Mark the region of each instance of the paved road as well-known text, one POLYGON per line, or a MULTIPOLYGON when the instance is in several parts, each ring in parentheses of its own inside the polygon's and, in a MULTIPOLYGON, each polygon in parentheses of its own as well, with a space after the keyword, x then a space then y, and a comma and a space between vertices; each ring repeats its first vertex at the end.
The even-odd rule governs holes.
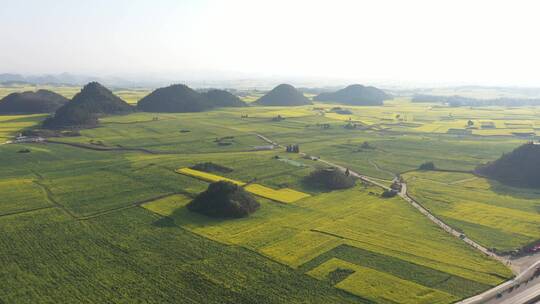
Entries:
POLYGON ((506 292, 499 298, 497 298, 484 302, 486 304, 531 304, 540 302, 540 280, 536 279, 535 281, 528 284, 515 289, 510 293, 506 292), (529 284, 535 284, 530 286, 529 284))
POLYGON ((534 278, 533 276, 537 268, 540 267, 540 261, 538 261, 527 268, 513 279, 483 293, 457 303, 460 304, 524 304, 536 297, 540 296, 540 278, 534 278), (500 293, 500 297, 496 296, 500 293), (509 290, 513 290, 510 293, 509 290))

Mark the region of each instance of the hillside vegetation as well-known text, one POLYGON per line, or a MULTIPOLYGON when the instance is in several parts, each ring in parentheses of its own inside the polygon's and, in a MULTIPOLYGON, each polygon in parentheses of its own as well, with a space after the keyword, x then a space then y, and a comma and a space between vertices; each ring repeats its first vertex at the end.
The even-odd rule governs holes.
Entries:
POLYGON ((519 187, 540 188, 540 145, 531 142, 523 145, 517 148, 511 152, 503 155, 498 159, 494 161, 478 167, 475 171, 479 174, 511 186, 519 187))
POLYGON ((305 182, 310 186, 316 188, 326 190, 330 190, 345 189, 353 187, 355 184, 354 178, 348 175, 337 169, 333 168, 326 168, 313 171, 310 175, 305 178, 305 182))
POLYGON ((246 105, 238 97, 226 91, 222 90, 213 89, 203 93, 200 93, 182 84, 176 84, 166 87, 157 89, 139 101, 137 105, 138 109, 145 112, 167 112, 171 113, 194 112, 199 112, 208 110, 215 107, 241 107, 246 105))
POLYGON ((244 190, 241 186, 225 181, 219 181, 209 185, 207 190, 196 196, 197 197, 186 206, 191 211, 197 212, 211 217, 222 218, 234 218, 245 217, 254 212, 260 207, 260 205, 253 196, 244 190))
POLYGON ((313 98, 317 101, 335 102, 352 105, 368 105, 372 106, 377 105, 382 105, 384 100, 392 98, 383 91, 377 88, 370 86, 365 86, 358 84, 354 84, 335 92, 329 92, 322 93, 313 98))
POLYGON ((209 91, 202 93, 203 95, 209 102, 212 107, 242 107, 246 106, 246 103, 240 100, 240 98, 225 90, 213 89, 209 90, 209 91))
POLYGON ((133 107, 128 104, 120 98, 115 95, 107 88, 96 82, 92 82, 84 86, 80 92, 73 97, 72 101, 59 108, 53 116, 49 118, 44 122, 44 126, 48 128, 76 127, 93 126, 97 124, 97 119, 100 115, 107 114, 115 114, 128 113, 134 111, 133 107))
POLYGON ((267 106, 296 106, 312 104, 312 102, 293 86, 288 84, 280 84, 263 96, 256 101, 256 104, 267 106))
POLYGON ((58 94, 48 90, 38 90, 35 92, 30 91, 19 93, 12 93, 0 100, 0 114, 27 114, 50 113, 55 111, 69 101, 68 99, 58 94))

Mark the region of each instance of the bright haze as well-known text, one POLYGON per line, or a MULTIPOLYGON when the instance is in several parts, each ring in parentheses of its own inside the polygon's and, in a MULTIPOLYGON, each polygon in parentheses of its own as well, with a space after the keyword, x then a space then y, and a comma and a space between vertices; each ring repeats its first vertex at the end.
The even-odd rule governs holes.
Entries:
POLYGON ((0 73, 15 73, 32 74, 61 72, 142 77, 226 78, 253 77, 299 77, 373 82, 474 84, 540 86, 540 41, 538 37, 540 4, 536 1, 451 0, 447 1, 420 0, 402 1, 379 0, 373 1, 254 0, 200 1, 165 0, 105 0, 81 1, 3 0, 0 12, 0 73))

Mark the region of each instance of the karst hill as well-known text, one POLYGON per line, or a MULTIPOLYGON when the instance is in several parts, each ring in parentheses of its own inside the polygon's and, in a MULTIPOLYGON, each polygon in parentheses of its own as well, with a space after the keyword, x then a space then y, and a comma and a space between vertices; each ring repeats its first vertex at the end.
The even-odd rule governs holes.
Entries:
POLYGON ((213 89, 203 93, 198 92, 182 84, 176 84, 166 87, 157 89, 139 101, 137 107, 140 111, 151 112, 164 112, 173 113, 196 112, 205 111, 217 107, 238 107, 247 106, 238 97, 224 90, 213 89))
POLYGON ((202 94, 204 95, 209 102, 212 107, 243 107, 248 105, 244 102, 237 96, 225 90, 212 89, 202 94))
POLYGON ((507 185, 518 187, 536 188, 540 188, 540 144, 531 142, 514 149, 512 152, 504 154, 498 159, 481 166, 476 169, 476 173, 507 185))
POLYGON ((98 116, 106 114, 120 114, 132 112, 134 108, 117 96, 112 93, 109 89, 96 82, 91 82, 83 87, 81 91, 74 96, 72 100, 57 110, 53 117, 49 118, 44 122, 44 126, 50 128, 75 127, 80 127, 96 125, 98 116))
POLYGON ((259 105, 270 106, 298 106, 312 104, 312 102, 293 86, 288 84, 281 84, 276 87, 260 98, 254 103, 259 105))
POLYGON ((365 86, 358 84, 354 84, 335 92, 328 92, 322 93, 313 98, 317 101, 328 102, 334 102, 346 104, 351 105, 364 105, 368 106, 383 105, 383 101, 392 98, 383 91, 377 88, 370 86, 365 86))
POLYGON ((30 91, 19 93, 12 93, 0 100, 0 114, 27 114, 48 113, 52 113, 62 106, 66 104, 69 100, 61 95, 47 90, 39 90, 35 92, 30 91))

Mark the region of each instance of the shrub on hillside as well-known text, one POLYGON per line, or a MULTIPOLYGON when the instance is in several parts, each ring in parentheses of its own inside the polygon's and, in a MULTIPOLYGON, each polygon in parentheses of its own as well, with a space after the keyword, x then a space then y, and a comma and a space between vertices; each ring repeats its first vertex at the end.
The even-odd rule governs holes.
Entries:
POLYGON ((397 195, 397 191, 393 190, 384 190, 382 194, 381 193, 381 197, 385 198, 389 198, 393 197, 397 195))
POLYGON ((333 168, 326 168, 314 171, 308 176, 304 180, 305 183, 312 187, 321 189, 330 190, 345 189, 353 187, 355 184, 355 179, 351 176, 346 174, 340 170, 333 168))
POLYGON ((419 170, 427 171, 434 170, 436 168, 433 162, 424 162, 419 166, 419 170))

